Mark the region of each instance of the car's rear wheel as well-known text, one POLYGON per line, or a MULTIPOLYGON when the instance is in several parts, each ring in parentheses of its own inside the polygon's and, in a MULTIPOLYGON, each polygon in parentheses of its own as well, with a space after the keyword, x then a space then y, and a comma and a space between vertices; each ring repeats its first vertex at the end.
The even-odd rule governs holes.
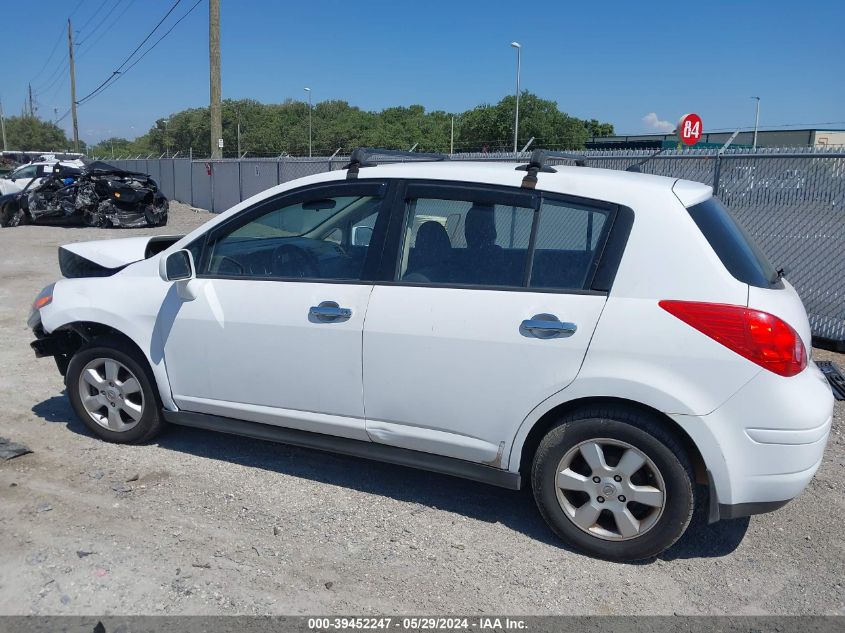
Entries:
POLYGON ((566 417, 543 438, 535 454, 532 471, 533 492, 541 513, 555 532, 568 542, 593 555, 614 560, 640 560, 658 555, 677 541, 689 525, 695 503, 693 471, 683 447, 658 419, 636 409, 584 410, 566 417))
POLYGON ((85 425, 98 436, 109 441, 121 443, 137 443, 149 440, 160 431, 164 423, 161 414, 161 405, 148 364, 132 347, 119 338, 108 337, 94 340, 79 350, 70 361, 66 376, 67 391, 76 414, 85 425))

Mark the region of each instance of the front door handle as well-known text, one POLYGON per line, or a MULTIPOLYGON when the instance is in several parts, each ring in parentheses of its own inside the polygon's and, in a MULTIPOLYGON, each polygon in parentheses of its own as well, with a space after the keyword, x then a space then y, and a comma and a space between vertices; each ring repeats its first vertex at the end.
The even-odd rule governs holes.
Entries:
POLYGON ((576 324, 569 322, 561 322, 555 315, 545 314, 538 314, 529 319, 523 320, 520 326, 520 331, 527 335, 542 339, 554 338, 574 334, 577 329, 576 324))
POLYGON ((312 306, 309 311, 309 320, 314 320, 318 322, 334 322, 347 320, 351 317, 352 313, 351 309, 339 307, 338 303, 331 301, 323 301, 317 306, 312 306))

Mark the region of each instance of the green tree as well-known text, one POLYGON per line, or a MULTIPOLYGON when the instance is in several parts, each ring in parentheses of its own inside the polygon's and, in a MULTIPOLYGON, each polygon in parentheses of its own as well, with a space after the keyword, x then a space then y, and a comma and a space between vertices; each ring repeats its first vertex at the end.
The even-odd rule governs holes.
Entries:
MULTIPOLYGON (((314 156, 327 156, 339 149, 345 153, 357 146, 372 146, 406 150, 415 145, 419 151, 448 152, 450 146, 451 114, 441 111, 426 111, 422 105, 391 107, 378 112, 367 112, 339 99, 317 103, 312 110, 312 148, 314 156)), ((288 100, 282 103, 263 104, 251 99, 224 101, 222 105, 224 157, 235 157, 238 149, 238 125, 240 125, 240 150, 251 156, 308 155, 308 104, 302 101, 288 100)), ((560 111, 556 103, 525 91, 520 97, 520 147, 534 136, 533 146, 552 149, 579 149, 596 130, 609 134, 613 132, 612 125, 593 120, 583 121, 560 111)), ((193 108, 157 120, 148 133, 132 142, 131 150, 140 153, 189 152, 198 157, 209 156, 210 117, 208 108, 193 108)), ((512 150, 515 96, 508 96, 495 105, 484 104, 455 116, 455 151, 512 150)))
POLYGON ((613 124, 609 123, 602 123, 595 119, 591 119, 583 122, 588 131, 589 137, 600 137, 613 136, 615 133, 613 124))
POLYGON ((5 119, 7 145, 11 150, 26 151, 53 150, 62 151, 73 150, 73 144, 67 137, 64 131, 52 122, 44 121, 33 116, 13 116, 5 119))
MULTIPOLYGON (((545 100, 525 90, 520 96, 520 113, 518 143, 519 150, 533 137, 533 147, 551 149, 582 149, 588 137, 585 122, 561 112, 554 101, 545 100)), ((513 95, 504 98, 496 105, 483 104, 461 115, 460 132, 460 151, 480 151, 485 150, 512 151, 516 100, 513 95)))

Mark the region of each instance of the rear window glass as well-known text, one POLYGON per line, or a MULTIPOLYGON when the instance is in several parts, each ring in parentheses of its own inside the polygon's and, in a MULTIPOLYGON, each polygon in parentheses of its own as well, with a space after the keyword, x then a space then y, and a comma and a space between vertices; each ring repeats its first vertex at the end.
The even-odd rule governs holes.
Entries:
POLYGON ((754 240, 733 217, 727 209, 715 198, 711 198, 688 208, 690 215, 728 271, 739 281, 758 287, 768 288, 779 283, 779 277, 774 267, 759 248, 754 240))

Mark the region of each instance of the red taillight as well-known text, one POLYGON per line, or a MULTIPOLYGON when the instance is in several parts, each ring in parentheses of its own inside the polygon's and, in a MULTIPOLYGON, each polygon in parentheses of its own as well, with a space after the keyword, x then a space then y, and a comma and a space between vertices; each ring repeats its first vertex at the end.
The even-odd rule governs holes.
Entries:
POLYGON ((664 300, 659 302, 660 307, 689 325, 747 359, 781 376, 788 377, 798 374, 807 366, 807 354, 801 338, 793 328, 781 319, 768 313, 740 306, 698 302, 664 300))

